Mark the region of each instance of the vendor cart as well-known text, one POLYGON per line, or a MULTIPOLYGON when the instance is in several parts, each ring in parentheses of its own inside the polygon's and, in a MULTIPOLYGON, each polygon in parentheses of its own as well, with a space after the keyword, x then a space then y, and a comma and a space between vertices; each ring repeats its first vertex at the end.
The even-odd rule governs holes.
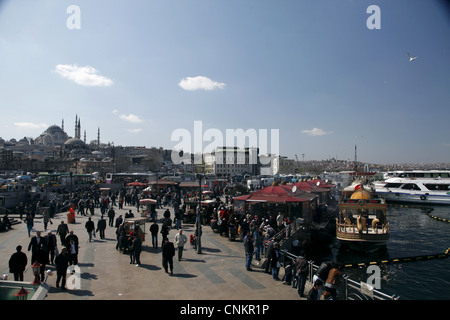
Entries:
POLYGON ((141 199, 139 202, 139 204, 143 206, 143 210, 141 212, 141 217, 145 217, 147 220, 148 221, 154 221, 156 218, 156 208, 157 202, 155 199, 151 199, 147 198, 149 199, 141 199))
POLYGON ((140 237, 143 243, 145 240, 145 223, 147 219, 144 217, 138 217, 136 218, 126 218, 124 222, 124 229, 127 236, 131 234, 132 233, 136 236, 140 237))

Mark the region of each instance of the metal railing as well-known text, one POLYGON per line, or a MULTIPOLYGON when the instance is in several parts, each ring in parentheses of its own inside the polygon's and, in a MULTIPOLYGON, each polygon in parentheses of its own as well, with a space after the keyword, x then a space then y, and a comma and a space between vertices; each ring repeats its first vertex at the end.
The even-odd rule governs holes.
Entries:
MULTIPOLYGON (((397 300, 401 297, 394 295, 389 295, 382 292, 378 290, 370 288, 359 282, 353 280, 348 277, 345 273, 342 277, 343 281, 342 280, 337 290, 338 294, 338 298, 344 300, 397 300)), ((285 268, 287 264, 287 260, 294 261, 299 257, 282 248, 280 251, 282 257, 281 264, 285 268)), ((312 261, 308 261, 308 274, 307 279, 312 285, 312 280, 315 273, 320 267, 316 265, 312 261)))

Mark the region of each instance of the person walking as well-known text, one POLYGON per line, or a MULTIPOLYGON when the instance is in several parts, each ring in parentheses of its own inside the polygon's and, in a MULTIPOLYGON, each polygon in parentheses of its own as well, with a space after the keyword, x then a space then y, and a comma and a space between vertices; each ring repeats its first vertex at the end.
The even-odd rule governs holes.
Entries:
POLYGON ((63 222, 65 221, 62 220, 60 225, 58 226, 56 234, 60 236, 61 244, 64 245, 65 245, 65 241, 66 237, 69 232, 68 225, 63 222))
POLYGON ((32 264, 36 261, 41 264, 40 269, 41 281, 44 281, 45 275, 45 267, 47 263, 48 265, 48 255, 46 239, 45 238, 41 236, 41 232, 37 230, 36 236, 32 237, 28 247, 28 251, 32 250, 32 255, 31 262, 32 264))
POLYGON ((99 232, 100 238, 101 239, 105 239, 105 237, 106 221, 103 217, 103 214, 100 219, 97 223, 97 228, 96 232, 99 232))
POLYGON ((164 269, 167 274, 168 272, 169 267, 170 269, 170 274, 173 274, 173 257, 175 254, 175 249, 173 243, 168 240, 168 238, 163 239, 162 250, 162 264, 164 269))
POLYGON ((47 231, 47 227, 49 222, 52 224, 54 223, 51 220, 49 211, 46 209, 44 209, 43 216, 44 231, 47 231))
POLYGON ((158 235, 159 227, 155 219, 150 227, 150 229, 149 229, 151 233, 152 241, 152 245, 155 250, 158 246, 158 235))
POLYGON ((34 220, 31 214, 27 214, 27 215, 24 221, 25 222, 27 226, 28 235, 29 237, 32 235, 30 234, 33 229, 34 225, 34 220))
POLYGON ((69 255, 67 249, 68 248, 62 248, 61 253, 56 256, 55 260, 55 264, 57 275, 56 284, 56 288, 59 288, 59 284, 61 280, 61 288, 62 290, 66 290, 65 286, 66 282, 66 276, 69 263, 69 255))
POLYGON ((120 216, 115 220, 115 226, 117 230, 119 227, 123 222, 123 220, 122 215, 118 215, 120 216))
POLYGON ((251 232, 247 232, 247 234, 244 238, 244 245, 246 257, 246 270, 248 271, 252 271, 251 265, 254 251, 253 238, 251 232))
POLYGON ((46 239, 47 249, 49 256, 49 260, 50 264, 54 264, 55 252, 57 248, 57 240, 55 235, 50 231, 49 231, 47 235, 44 238, 46 239))
POLYGON ((168 221, 164 221, 161 228, 161 232, 163 240, 163 242, 166 238, 167 239, 169 233, 170 227, 167 222, 168 221))
POLYGON ((111 207, 108 211, 108 215, 107 213, 109 220, 109 226, 112 227, 114 226, 114 222, 115 212, 114 208, 111 205, 111 207))
POLYGON ((177 246, 178 250, 178 261, 181 261, 185 243, 187 242, 187 236, 182 233, 182 229, 179 229, 178 233, 175 236, 174 241, 177 246))
POLYGON ((95 236, 95 227, 94 223, 91 219, 91 217, 89 217, 87 222, 85 223, 85 227, 89 235, 89 242, 93 241, 92 240, 92 236, 96 237, 95 236))
POLYGON ((69 265, 77 265, 78 263, 78 246, 73 238, 70 238, 68 244, 67 242, 66 248, 68 252, 68 261, 69 265))
POLYGON ((23 246, 19 245, 16 248, 16 252, 10 257, 9 264, 9 272, 13 273, 14 275, 14 281, 23 281, 24 277, 24 273, 28 260, 26 254, 22 252, 22 247, 23 246))
POLYGON ((278 275, 279 275, 280 263, 280 257, 279 246, 278 242, 275 242, 273 246, 273 248, 271 256, 271 262, 272 276, 274 280, 279 280, 278 275))
POLYGON ((130 257, 130 264, 135 264, 136 262, 136 266, 140 266, 141 264, 140 260, 140 256, 142 249, 142 240, 137 234, 133 233, 131 236, 130 257))
POLYGON ((44 244, 44 240, 42 236, 41 238, 41 232, 39 231, 37 231, 35 236, 32 237, 28 246, 28 251, 32 250, 31 251, 32 255, 31 257, 31 261, 32 265, 37 259, 39 249, 40 250, 41 250, 44 244))

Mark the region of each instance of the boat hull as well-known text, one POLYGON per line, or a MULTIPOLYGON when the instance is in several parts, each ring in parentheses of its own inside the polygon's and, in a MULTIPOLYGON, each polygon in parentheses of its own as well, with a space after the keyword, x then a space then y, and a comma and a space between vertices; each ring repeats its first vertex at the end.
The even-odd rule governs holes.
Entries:
POLYGON ((354 251, 360 253, 365 253, 363 254, 371 253, 379 251, 386 250, 386 242, 362 242, 346 241, 342 241, 341 239, 341 244, 345 247, 352 251, 354 251))
POLYGON ((450 205, 450 194, 443 194, 437 195, 439 194, 421 193, 414 193, 396 192, 395 190, 391 190, 391 192, 381 191, 383 190, 378 190, 377 192, 380 196, 384 197, 387 202, 404 203, 427 204, 450 205))

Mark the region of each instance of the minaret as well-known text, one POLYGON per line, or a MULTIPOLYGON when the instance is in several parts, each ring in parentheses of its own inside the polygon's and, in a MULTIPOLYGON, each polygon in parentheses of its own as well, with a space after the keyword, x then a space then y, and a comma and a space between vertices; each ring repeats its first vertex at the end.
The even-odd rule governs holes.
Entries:
POLYGON ((86 130, 84 130, 84 143, 86 143, 86 130))
POLYGON ((62 123, 61 128, 63 132, 64 130, 64 119, 62 119, 62 123))
POLYGON ((99 148, 100 146, 100 127, 98 127, 98 131, 97 144, 99 148))
POLYGON ((77 129, 78 133, 77 138, 80 139, 81 139, 81 125, 80 118, 78 118, 78 125, 77 129))
POLYGON ((80 139, 81 139, 81 126, 80 117, 79 119, 77 115, 76 114, 75 125, 75 138, 80 139))

